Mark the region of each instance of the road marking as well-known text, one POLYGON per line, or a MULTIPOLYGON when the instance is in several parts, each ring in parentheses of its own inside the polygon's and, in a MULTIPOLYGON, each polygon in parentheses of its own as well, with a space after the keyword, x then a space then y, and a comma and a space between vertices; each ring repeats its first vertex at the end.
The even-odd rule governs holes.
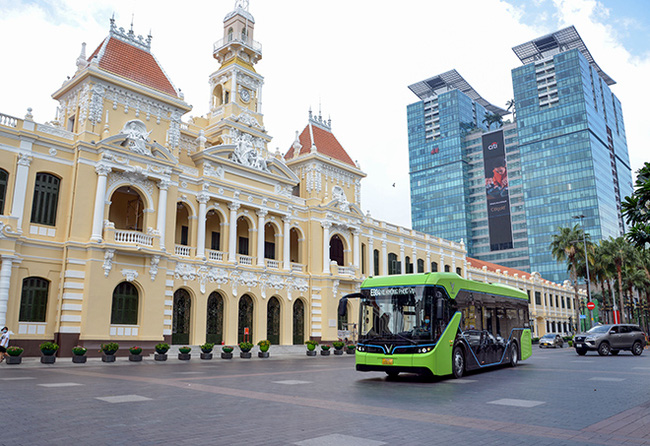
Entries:
POLYGON ((206 373, 202 372, 195 372, 190 371, 186 372, 177 372, 173 374, 184 375, 202 375, 206 373))
POLYGON ((289 385, 308 384, 313 382, 308 381, 294 380, 284 380, 282 381, 273 381, 273 383, 275 383, 289 385))
POLYGON ((25 380, 37 379, 33 377, 14 377, 12 378, 1 378, 1 380, 8 381, 25 380))
POLYGON ((530 400, 512 399, 501 399, 493 401, 487 403, 489 404, 504 405, 509 406, 529 408, 535 407, 543 404, 546 402, 530 400))
POLYGON ((63 387, 80 386, 84 384, 74 383, 50 383, 48 384, 38 384, 38 386, 47 387, 53 387, 51 388, 58 387, 63 387))
POLYGON ((378 446, 388 444, 380 441, 340 434, 331 434, 294 443, 293 444, 297 446, 378 446))
POLYGON ((120 396, 96 397, 96 399, 110 403, 138 402, 143 401, 149 401, 153 399, 137 395, 122 395, 120 396))
POLYGON ((451 379, 443 381, 446 383, 457 384, 465 384, 477 382, 479 381, 475 380, 460 378, 462 379, 451 379))
POLYGON ((593 377, 588 379, 591 381, 603 381, 616 382, 620 382, 626 380, 623 378, 617 378, 599 377, 593 377))
POLYGON ((632 370, 650 370, 650 367, 633 367, 632 370))

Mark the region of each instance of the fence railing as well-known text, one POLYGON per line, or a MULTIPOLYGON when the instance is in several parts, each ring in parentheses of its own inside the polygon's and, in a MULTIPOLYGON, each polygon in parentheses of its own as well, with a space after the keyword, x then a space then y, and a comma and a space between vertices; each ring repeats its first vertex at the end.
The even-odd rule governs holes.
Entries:
POLYGON ((138 231, 126 230, 115 230, 115 243, 135 244, 139 244, 147 246, 153 246, 153 235, 148 235, 138 231))

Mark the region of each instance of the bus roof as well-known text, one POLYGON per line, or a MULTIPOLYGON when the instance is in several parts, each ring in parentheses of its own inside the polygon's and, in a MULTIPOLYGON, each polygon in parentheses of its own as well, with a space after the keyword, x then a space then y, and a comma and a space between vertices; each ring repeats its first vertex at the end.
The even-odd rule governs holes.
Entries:
POLYGON ((491 284, 465 279, 454 273, 436 272, 438 273, 425 273, 369 277, 362 283, 361 288, 370 288, 394 286, 435 285, 443 286, 447 291, 451 298, 455 298, 460 289, 489 294, 495 294, 528 300, 528 294, 521 290, 507 285, 497 283, 491 284))

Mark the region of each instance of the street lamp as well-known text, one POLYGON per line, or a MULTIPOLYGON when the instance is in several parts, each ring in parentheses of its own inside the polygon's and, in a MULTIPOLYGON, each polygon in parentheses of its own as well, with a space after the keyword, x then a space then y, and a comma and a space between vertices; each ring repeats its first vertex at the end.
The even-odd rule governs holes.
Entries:
MULTIPOLYGON (((585 217, 585 215, 581 214, 573 217, 572 218, 580 220, 580 224, 583 230, 583 239, 585 259, 586 270, 587 300, 589 302, 591 302, 590 289, 590 284, 589 265, 587 253, 586 234, 584 229, 583 220, 585 217)), ((593 324, 593 312, 590 308, 589 310, 590 324, 590 329, 593 324)))

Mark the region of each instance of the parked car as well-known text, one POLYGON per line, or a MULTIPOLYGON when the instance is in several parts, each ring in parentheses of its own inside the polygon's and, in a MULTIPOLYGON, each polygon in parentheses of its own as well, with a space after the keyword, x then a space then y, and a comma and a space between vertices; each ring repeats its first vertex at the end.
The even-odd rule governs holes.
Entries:
POLYGON ((592 328, 589 331, 575 335, 574 340, 574 346, 578 355, 585 355, 587 351, 598 351, 599 355, 606 356, 609 354, 616 355, 622 350, 629 350, 636 356, 641 355, 646 344, 646 336, 639 326, 631 324, 614 324, 612 325, 599 325, 592 328))
POLYGON ((563 337, 558 334, 548 333, 540 338, 539 343, 539 348, 547 348, 551 347, 556 348, 558 347, 563 349, 564 343, 563 337))

